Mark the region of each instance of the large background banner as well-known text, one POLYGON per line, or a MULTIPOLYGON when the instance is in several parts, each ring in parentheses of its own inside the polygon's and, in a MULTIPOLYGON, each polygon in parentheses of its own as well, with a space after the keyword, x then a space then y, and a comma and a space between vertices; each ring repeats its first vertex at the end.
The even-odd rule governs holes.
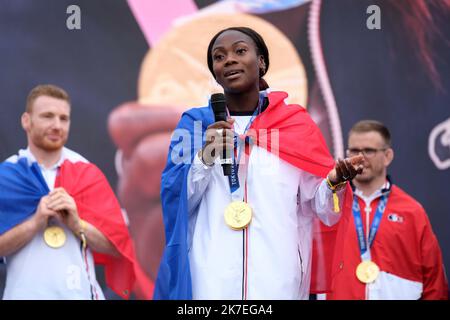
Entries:
MULTIPOLYGON (((450 267, 450 86, 450 2, 445 0, 312 0, 269 1, 119 0, 0 0, 0 159, 5 159, 27 145, 20 121, 28 92, 37 84, 50 83, 66 88, 72 99, 72 124, 68 147, 79 152, 102 169, 117 192, 128 219, 130 230, 136 244, 139 260, 150 277, 155 279, 164 241, 159 194, 160 175, 165 163, 170 135, 184 109, 205 105, 209 94, 218 89, 205 63, 208 41, 218 30, 230 26, 249 26, 261 33, 269 45, 270 69, 265 77, 271 88, 289 91, 290 101, 305 106, 323 131, 330 149, 336 158, 344 156, 348 131, 355 122, 364 119, 376 119, 386 124, 392 132, 395 159, 389 170, 393 181, 417 199, 426 209, 442 249, 446 267, 450 267)), ((0 267, 0 290, 4 281, 4 267, 0 267)))

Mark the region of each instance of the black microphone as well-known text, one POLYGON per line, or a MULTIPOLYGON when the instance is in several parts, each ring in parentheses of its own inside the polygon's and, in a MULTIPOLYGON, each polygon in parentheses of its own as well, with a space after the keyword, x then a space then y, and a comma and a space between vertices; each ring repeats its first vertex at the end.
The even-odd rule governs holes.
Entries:
MULTIPOLYGON (((222 121, 227 121, 226 102, 225 97, 223 93, 217 93, 211 95, 211 104, 215 117, 215 122, 222 121)), ((227 152, 226 148, 224 146, 223 153, 221 156, 220 162, 222 166, 224 175, 229 176, 231 175, 232 163, 231 152, 227 152)))

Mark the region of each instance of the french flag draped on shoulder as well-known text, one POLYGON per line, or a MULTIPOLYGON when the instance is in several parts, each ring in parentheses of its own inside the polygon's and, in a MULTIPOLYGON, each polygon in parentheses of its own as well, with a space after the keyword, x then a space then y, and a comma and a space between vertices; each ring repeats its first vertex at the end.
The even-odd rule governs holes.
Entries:
MULTIPOLYGON (((122 214, 121 208, 106 178, 97 166, 86 161, 83 157, 68 149, 64 148, 62 153, 67 155, 60 166, 56 177, 55 186, 64 188, 75 200, 80 218, 94 226, 113 244, 120 253, 120 258, 93 252, 95 263, 105 265, 106 284, 119 295, 127 299, 134 288, 146 288, 147 298, 151 298, 153 290, 153 283, 145 276, 136 259, 134 247, 122 214)), ((41 198, 49 193, 49 189, 39 167, 38 163, 24 156, 22 151, 17 155, 0 164, 0 234, 4 233, 23 222, 35 213, 41 198)))
MULTIPOLYGON (((191 109, 183 113, 175 132, 189 132, 191 140, 172 138, 168 160, 162 175, 161 186, 161 197, 166 239, 166 246, 162 259, 155 287, 154 299, 192 299, 192 290, 190 268, 188 252, 188 217, 187 176, 196 151, 194 147, 200 147, 205 143, 204 134, 208 126, 214 122, 214 115, 211 106, 191 109), (177 161, 172 160, 174 155, 178 156, 177 161)), ((265 111, 256 117, 250 128, 249 135, 258 146, 265 148, 271 152, 277 152, 278 157, 291 164, 314 175, 325 178, 334 166, 334 161, 329 152, 322 134, 305 109, 297 105, 286 104, 287 92, 269 92, 267 96, 269 104, 265 111), (271 141, 273 129, 278 132, 279 141, 271 141)), ((327 227, 316 218, 314 234, 311 288, 311 293, 322 293, 330 291, 331 271, 331 265, 336 235, 336 225, 332 227, 327 227)), ((351 190, 348 185, 343 206, 351 208, 351 190)))

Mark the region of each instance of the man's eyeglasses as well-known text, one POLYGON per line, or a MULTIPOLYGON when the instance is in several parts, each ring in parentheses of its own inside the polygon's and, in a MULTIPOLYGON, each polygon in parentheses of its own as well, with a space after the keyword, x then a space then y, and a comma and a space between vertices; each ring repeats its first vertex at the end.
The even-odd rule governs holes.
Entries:
POLYGON ((384 151, 388 149, 389 148, 382 148, 378 149, 372 148, 366 148, 362 149, 354 148, 350 148, 348 149, 347 150, 347 155, 350 156, 354 156, 360 154, 361 152, 364 156, 369 158, 375 156, 375 154, 379 151, 384 151))

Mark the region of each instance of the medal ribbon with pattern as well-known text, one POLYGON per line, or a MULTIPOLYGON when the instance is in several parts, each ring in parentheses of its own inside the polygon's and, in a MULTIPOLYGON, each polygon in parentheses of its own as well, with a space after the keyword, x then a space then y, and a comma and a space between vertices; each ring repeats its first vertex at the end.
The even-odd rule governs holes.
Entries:
POLYGON ((357 197, 356 195, 354 196, 352 210, 354 219, 362 262, 357 266, 356 273, 357 278, 363 283, 368 284, 374 282, 378 277, 380 270, 376 263, 371 261, 370 248, 372 245, 380 224, 381 223, 381 219, 386 207, 389 193, 386 193, 382 195, 378 204, 376 212, 372 222, 367 240, 365 236, 361 216, 361 212, 357 197))
MULTIPOLYGON (((250 137, 246 136, 246 133, 256 117, 261 113, 263 103, 265 96, 265 92, 261 92, 259 99, 258 106, 255 110, 251 118, 247 124, 242 135, 240 137, 236 132, 234 135, 234 150, 232 158, 233 162, 231 170, 231 174, 228 178, 230 187, 232 202, 225 208, 225 220, 227 225, 234 230, 241 230, 247 227, 251 221, 252 217, 252 210, 247 201, 247 184, 246 180, 247 174, 247 167, 241 171, 241 180, 244 181, 244 195, 241 191, 239 179, 239 173, 240 159, 243 152, 250 154, 250 137), (242 146, 245 146, 245 150, 243 150, 242 146)), ((247 159, 245 163, 247 166, 247 159)), ((230 117, 228 110, 227 111, 230 117)))
POLYGON ((382 216, 385 210, 387 203, 388 198, 388 194, 383 194, 380 199, 376 212, 371 225, 369 235, 367 241, 366 240, 363 227, 360 208, 356 194, 354 197, 352 209, 357 235, 360 251, 361 256, 364 256, 367 251, 372 245, 380 224, 382 216))
MULTIPOLYGON (((240 188, 239 178, 238 176, 240 159, 242 152, 243 146, 247 147, 250 143, 250 137, 246 136, 246 133, 251 125, 255 119, 261 112, 262 108, 262 104, 266 95, 265 96, 265 92, 261 92, 259 99, 258 106, 255 110, 251 118, 247 124, 242 135, 240 136, 236 133, 234 133, 234 152, 232 156, 233 164, 232 163, 231 175, 228 177, 229 181, 230 189, 233 200, 242 199, 237 193, 240 188)), ((244 176, 244 184, 246 180, 246 176, 244 176)), ((228 116, 230 116, 228 109, 227 110, 228 116)))

